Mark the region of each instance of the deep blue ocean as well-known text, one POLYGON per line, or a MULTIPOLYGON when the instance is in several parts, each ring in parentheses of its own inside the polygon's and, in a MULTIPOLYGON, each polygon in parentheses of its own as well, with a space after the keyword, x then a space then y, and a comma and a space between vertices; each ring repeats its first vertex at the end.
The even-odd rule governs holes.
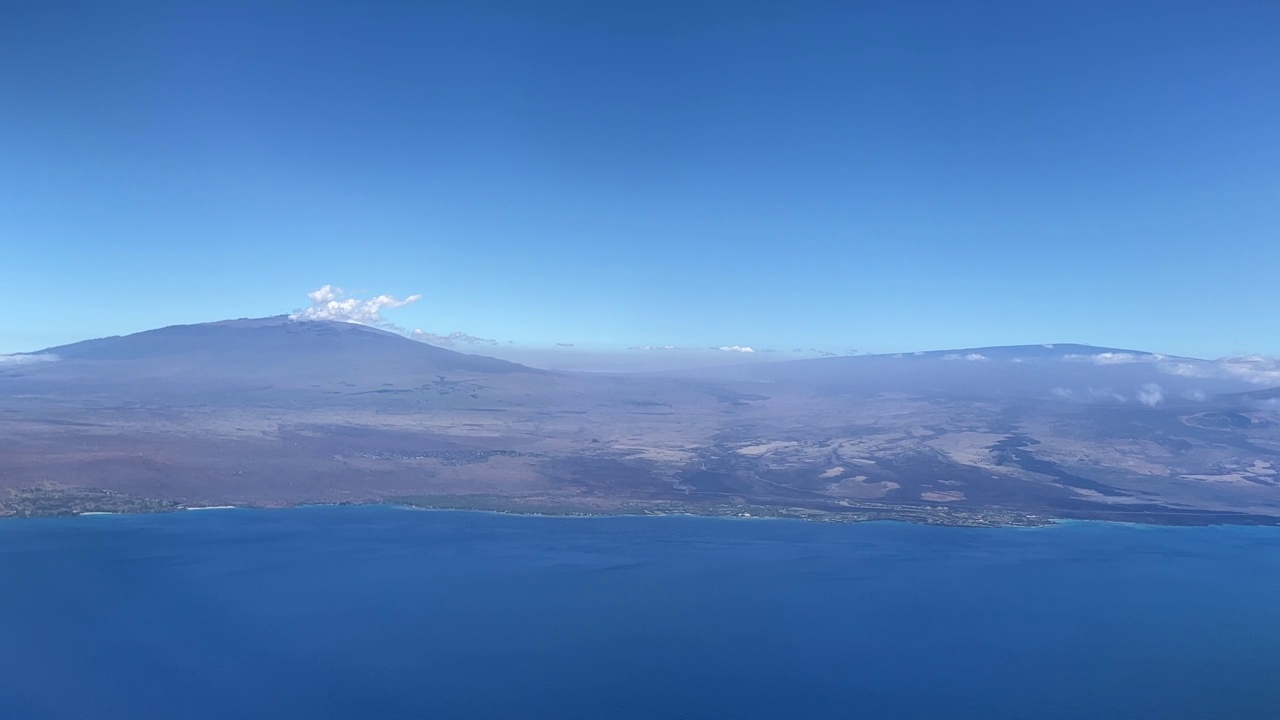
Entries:
POLYGON ((885 523, 850 525, 687 518, 552 518, 374 508, 306 508, 276 511, 238 510, 0 522, 0 718, 334 719, 875 718, 998 720, 1143 718, 1212 720, 1280 718, 1280 528, 1156 528, 1084 523, 1041 529, 978 530, 885 523))

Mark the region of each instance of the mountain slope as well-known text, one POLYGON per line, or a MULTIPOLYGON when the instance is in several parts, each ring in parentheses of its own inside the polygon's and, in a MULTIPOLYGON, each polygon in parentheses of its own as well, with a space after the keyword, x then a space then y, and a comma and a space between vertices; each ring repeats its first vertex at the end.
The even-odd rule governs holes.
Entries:
POLYGON ((326 321, 293 321, 282 317, 239 320, 167 327, 125 336, 114 336, 50 348, 42 352, 67 360, 98 361, 162 361, 166 363, 200 362, 212 364, 204 368, 209 372, 263 370, 290 373, 302 368, 349 370, 372 366, 405 369, 484 373, 543 372, 525 366, 492 358, 461 353, 404 338, 399 335, 363 325, 326 321))
MULTIPOLYGON (((102 401, 144 402, 170 407, 237 404, 318 407, 333 405, 337 394, 411 392, 445 383, 480 381, 499 395, 536 389, 554 374, 507 361, 448 350, 364 325, 325 321, 290 321, 287 316, 174 326, 129 335, 101 338, 51 348, 31 355, 55 359, 0 368, 0 395, 7 393, 67 399, 98 398, 102 401)), ((381 394, 370 398, 388 404, 395 399, 381 394)))

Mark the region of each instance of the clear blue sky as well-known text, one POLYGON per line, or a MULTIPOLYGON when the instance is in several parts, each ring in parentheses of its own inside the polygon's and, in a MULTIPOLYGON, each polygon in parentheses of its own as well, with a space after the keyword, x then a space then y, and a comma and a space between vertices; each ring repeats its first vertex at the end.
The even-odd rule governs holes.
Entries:
POLYGON ((0 353, 177 323, 282 313, 307 305, 306 292, 330 282, 358 295, 424 296, 387 317, 435 333, 459 331, 529 346, 737 345, 890 351, 999 344, 1077 341, 1204 356, 1280 350, 1280 2, 1134 2, 783 3, 735 1, 713 3, 10 2, 0 16, 0 280, 9 297, 0 327, 0 353))

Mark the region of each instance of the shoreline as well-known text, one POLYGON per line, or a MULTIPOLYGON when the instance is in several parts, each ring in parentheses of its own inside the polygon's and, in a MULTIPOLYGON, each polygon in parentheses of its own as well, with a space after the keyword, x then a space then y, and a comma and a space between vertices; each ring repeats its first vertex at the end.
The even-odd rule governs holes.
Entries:
POLYGON ((1183 527, 1280 527, 1280 517, 1263 516, 1219 517, 1214 514, 1173 516, 1190 522, 1153 522, 1135 518, 1065 518, 997 509, 988 511, 973 510, 964 515, 953 514, 953 509, 937 510, 929 506, 907 507, 876 506, 851 508, 846 512, 770 506, 698 506, 678 504, 622 504, 612 508, 563 506, 498 502, 496 498, 474 498, 471 503, 462 498, 390 498, 365 502, 300 503, 287 505, 184 505, 177 503, 156 507, 157 501, 143 500, 137 507, 120 507, 109 510, 54 508, 0 515, 1 520, 118 516, 171 515, 189 511, 242 510, 283 510, 312 508, 377 507, 402 510, 444 512, 468 512, 515 516, 555 518, 678 517, 732 520, 782 520, 831 525, 887 522, 926 526, 985 529, 1027 529, 1060 528, 1085 524, 1107 524, 1140 528, 1183 527))

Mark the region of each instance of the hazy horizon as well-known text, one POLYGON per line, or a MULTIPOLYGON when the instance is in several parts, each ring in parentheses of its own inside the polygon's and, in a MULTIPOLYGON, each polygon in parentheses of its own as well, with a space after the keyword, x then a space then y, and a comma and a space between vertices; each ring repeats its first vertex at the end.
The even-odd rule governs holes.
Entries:
MULTIPOLYGON (((384 295, 369 299, 350 298, 342 289, 326 285, 309 294, 310 306, 284 314, 250 318, 227 318, 206 323, 186 323, 142 330, 141 334, 173 327, 208 326, 251 326, 317 322, 349 324, 368 328, 461 353, 495 358, 546 370, 573 372, 634 373, 708 369, 790 361, 864 357, 899 358, 927 355, 953 361, 1022 363, 1033 350, 1037 360, 1055 360, 1104 366, 1146 364, 1170 375, 1217 376, 1235 377, 1257 385, 1280 385, 1280 361, 1257 354, 1203 358, 1170 354, 1144 348, 1099 346, 1086 343, 1063 342, 945 348, 925 348, 874 353, 849 349, 839 353, 812 347, 787 351, 746 346, 718 347, 683 347, 671 345, 633 346, 622 350, 560 343, 550 346, 527 346, 459 333, 438 335, 400 326, 383 313, 414 304, 420 296, 399 299, 384 295), (993 350, 997 351, 998 358, 981 354, 993 350)), ((56 361, 61 345, 0 355, 0 366, 56 361)), ((118 337, 128 337, 140 333, 127 333, 118 337)))
MULTIPOLYGON (((1244 353, 1205 358, 1162 352, 1159 348, 1113 347, 1061 339, 1050 342, 1019 342, 996 346, 967 345, 952 347, 916 347, 863 351, 853 348, 837 350, 811 346, 787 349, 745 346, 694 347, 665 344, 642 345, 623 348, 568 342, 525 344, 480 337, 457 331, 447 334, 429 333, 419 328, 410 329, 396 323, 395 312, 418 302, 422 296, 415 294, 401 298, 385 295, 363 298, 352 297, 341 288, 326 284, 308 294, 309 305, 283 313, 205 321, 214 323, 235 320, 287 318, 291 321, 332 321, 363 325, 455 351, 493 357, 548 370, 598 372, 640 372, 703 368, 794 360, 879 355, 907 355, 943 351, 961 351, 993 347, 1076 345, 1105 349, 1116 349, 1162 359, 1228 360, 1234 358, 1257 358, 1275 366, 1275 360, 1256 353, 1244 353)), ((0 363, 7 357, 41 352, 57 346, 0 351, 0 363)), ((102 337, 95 335, 71 339, 67 344, 102 337)), ((127 335, 159 328, 142 328, 119 334, 127 335)), ((195 325, 203 322, 180 322, 175 325, 195 325)))

